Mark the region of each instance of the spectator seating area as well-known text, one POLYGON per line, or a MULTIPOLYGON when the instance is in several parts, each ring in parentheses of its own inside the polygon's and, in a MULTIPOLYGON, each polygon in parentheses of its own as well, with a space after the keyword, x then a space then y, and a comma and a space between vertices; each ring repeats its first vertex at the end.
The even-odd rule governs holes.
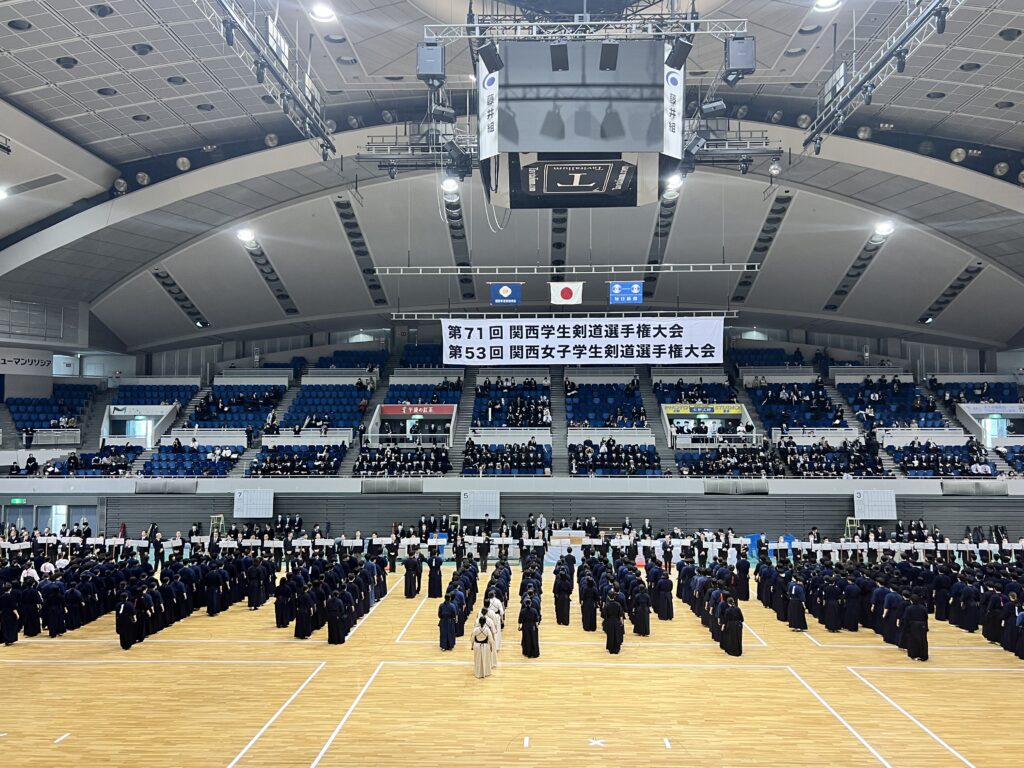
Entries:
POLYGON ((336 368, 340 369, 345 368, 352 369, 356 368, 367 369, 372 366, 378 370, 383 367, 389 357, 389 352, 385 350, 336 350, 329 356, 320 356, 315 367, 325 369, 336 368))
POLYGON ((337 475, 347 450, 345 443, 338 445, 323 446, 305 445, 279 445, 271 447, 264 446, 261 451, 251 462, 245 473, 247 477, 302 476, 322 476, 337 475))
POLYGON ((401 358, 401 365, 405 367, 418 368, 441 367, 443 363, 443 353, 441 344, 406 345, 401 358))
POLYGON ((353 475, 361 477, 381 477, 442 475, 451 470, 448 448, 444 447, 429 447, 401 448, 394 446, 383 446, 379 448, 363 447, 354 465, 353 475))
POLYGON ((75 384, 54 384, 52 388, 52 396, 48 398, 7 398, 5 402, 18 429, 22 430, 26 428, 41 429, 60 428, 60 418, 70 419, 75 426, 85 412, 96 389, 95 385, 75 384))
POLYGON ((384 402, 388 404, 458 404, 461 398, 462 390, 462 384, 461 379, 453 382, 446 379, 443 383, 415 384, 393 384, 388 387, 384 402))
POLYGON ((50 461, 42 468, 42 474, 49 476, 99 477, 104 476, 122 476, 132 473, 131 465, 144 449, 140 446, 105 446, 99 452, 78 454, 73 452, 67 457, 50 461))
POLYGON ((579 385, 567 380, 565 385, 567 422, 571 426, 617 428, 647 427, 647 416, 643 403, 638 381, 627 384, 584 383, 579 385))
POLYGON ((832 446, 824 439, 813 445, 798 445, 791 439, 783 439, 778 442, 779 453, 786 465, 793 474, 802 477, 835 477, 847 474, 857 477, 871 477, 892 476, 883 466, 877 455, 877 446, 874 454, 861 440, 843 441, 839 446, 832 446))
POLYGON ((798 351, 793 355, 789 355, 781 348, 734 348, 729 350, 728 357, 731 363, 739 367, 803 365, 804 361, 802 354, 798 351))
POLYGON ((930 387, 944 403, 948 405, 956 402, 965 403, 1017 403, 1021 401, 1019 390, 1016 384, 1012 382, 940 382, 933 378, 929 382, 930 387))
POLYGON ((268 416, 280 400, 286 388, 282 385, 246 384, 233 384, 231 385, 215 385, 212 389, 210 396, 200 402, 191 418, 191 424, 204 428, 226 428, 243 429, 251 426, 255 432, 260 430, 266 422, 268 416))
POLYGON ((315 384, 313 385, 302 385, 281 422, 283 428, 306 425, 307 417, 312 424, 324 419, 330 428, 357 428, 361 422, 373 390, 366 385, 348 384, 315 384))
POLYGON ((653 386, 653 391, 659 404, 666 404, 683 403, 690 404, 713 403, 736 403, 736 394, 731 386, 725 383, 686 383, 680 380, 674 383, 658 381, 653 386))
POLYGON ((193 398, 198 390, 196 385, 167 385, 151 384, 149 385, 123 385, 119 387, 113 401, 113 405, 159 405, 164 404, 171 405, 176 401, 183 406, 193 398))
POLYGON ((551 445, 539 445, 533 442, 522 444, 477 444, 470 440, 466 444, 463 454, 463 467, 462 474, 468 476, 551 476, 552 450, 551 445))
POLYGON ((1004 448, 999 448, 995 451, 1001 455, 1014 472, 1019 473, 1024 473, 1024 446, 1008 446, 1004 448))
POLYGON ((995 466, 988 461, 986 448, 972 438, 964 445, 940 445, 929 442, 921 443, 916 441, 898 448, 894 446, 887 446, 886 450, 904 473, 909 477, 932 478, 930 477, 993 476, 997 474, 995 466))
POLYGON ((811 427, 816 428, 847 427, 844 410, 834 405, 823 385, 815 383, 782 383, 763 386, 748 387, 748 392, 766 429, 770 430, 785 425, 789 427, 811 427))
POLYGON ((741 448, 725 446, 708 451, 678 450, 674 453, 680 476, 720 476, 773 477, 785 475, 782 461, 770 444, 762 444, 761 448, 741 448))
POLYGON ((509 378, 492 383, 489 379, 477 386, 471 425, 475 427, 499 427, 542 428, 551 426, 550 395, 550 387, 533 379, 528 379, 518 384, 509 378))
POLYGON ((147 476, 176 477, 222 477, 228 475, 243 452, 244 446, 210 446, 200 445, 195 447, 187 446, 181 447, 176 450, 171 445, 161 445, 151 460, 146 461, 143 467, 143 474, 147 476))
POLYGON ((303 356, 293 356, 290 362, 266 362, 262 363, 262 369, 289 370, 294 378, 299 378, 307 363, 307 359, 303 356))
POLYGON ((853 412, 862 420, 868 429, 879 427, 903 427, 940 428, 945 425, 945 417, 937 410, 934 398, 927 397, 912 383, 904 383, 894 376, 891 380, 882 375, 877 381, 868 376, 862 383, 841 383, 836 386, 852 407, 853 412))
POLYGON ((612 437, 602 439, 597 445, 589 439, 580 444, 571 444, 568 449, 570 473, 573 476, 661 476, 663 472, 656 446, 648 445, 618 444, 612 437))

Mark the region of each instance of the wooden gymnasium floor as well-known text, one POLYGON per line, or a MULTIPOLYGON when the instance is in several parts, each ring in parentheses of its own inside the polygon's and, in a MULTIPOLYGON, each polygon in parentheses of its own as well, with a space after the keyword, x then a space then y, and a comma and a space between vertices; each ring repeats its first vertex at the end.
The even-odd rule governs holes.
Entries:
POLYGON ((929 663, 912 662, 870 632, 829 634, 815 624, 807 635, 792 633, 756 602, 743 605, 748 625, 742 659, 732 659, 716 648, 697 619, 677 601, 674 622, 652 621, 652 637, 640 639, 627 632, 623 653, 614 658, 603 649, 603 634, 583 633, 575 602, 570 627, 556 626, 547 570, 540 660, 523 659, 513 618, 507 627, 499 667, 490 679, 473 678, 469 643, 463 638, 453 653, 441 653, 437 645, 436 600, 403 598, 400 578, 391 578, 389 593, 342 647, 326 645, 326 628, 305 642, 275 628, 272 604, 253 614, 240 605, 213 619, 199 613, 125 653, 117 645, 111 616, 61 639, 23 640, 0 655, 7 700, 0 721, 0 762, 6 768, 53 766, 320 766, 441 765, 475 759, 493 765, 538 766, 649 764, 669 760, 675 765, 715 767, 742 763, 795 766, 1005 766, 1019 763, 1019 713, 1024 711, 1024 663, 975 637, 933 622, 929 663))

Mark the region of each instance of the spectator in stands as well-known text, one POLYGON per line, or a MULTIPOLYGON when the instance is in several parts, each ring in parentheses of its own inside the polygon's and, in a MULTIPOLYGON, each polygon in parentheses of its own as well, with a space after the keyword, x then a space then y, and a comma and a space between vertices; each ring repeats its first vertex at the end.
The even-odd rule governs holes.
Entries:
POLYGON ((22 430, 23 443, 26 450, 31 448, 33 441, 35 433, 35 429, 31 427, 27 427, 22 430))
POLYGON ((25 468, 26 472, 29 476, 36 476, 39 472, 39 465, 37 459, 31 453, 26 460, 25 468))
POLYGON ((496 474, 512 474, 514 470, 519 473, 534 474, 539 470, 549 476, 551 472, 548 453, 537 445, 536 440, 532 438, 526 444, 515 444, 507 443, 494 449, 486 445, 476 444, 471 438, 466 441, 463 456, 463 473, 475 473, 482 477, 488 470, 496 474))
POLYGON ((696 453, 677 452, 677 461, 681 475, 712 476, 723 475, 734 475, 760 477, 772 477, 784 475, 784 470, 782 462, 769 440, 765 438, 759 448, 737 447, 726 445, 712 451, 696 453))
POLYGON ((382 446, 376 450, 366 445, 362 449, 353 469, 353 476, 372 477, 401 476, 443 475, 451 469, 447 447, 437 447, 425 449, 419 444, 415 449, 401 449, 396 446, 382 446))
POLYGON ((11 476, 18 476, 21 472, 21 468, 16 460, 12 462, 9 468, 8 474, 11 476))
POLYGON ((842 476, 849 479, 855 476, 884 476, 888 475, 877 458, 877 443, 871 448, 859 439, 853 440, 845 440, 837 447, 831 446, 825 438, 812 445, 798 446, 791 437, 781 439, 778 443, 779 454, 792 472, 803 477, 825 477, 842 476))
POLYGON ((569 454, 570 474, 574 476, 588 475, 593 477, 599 469, 603 473, 619 473, 631 476, 646 474, 646 470, 652 470, 661 475, 661 466, 660 459, 654 446, 621 444, 612 437, 606 437, 596 446, 589 441, 581 445, 574 444, 569 446, 569 454))

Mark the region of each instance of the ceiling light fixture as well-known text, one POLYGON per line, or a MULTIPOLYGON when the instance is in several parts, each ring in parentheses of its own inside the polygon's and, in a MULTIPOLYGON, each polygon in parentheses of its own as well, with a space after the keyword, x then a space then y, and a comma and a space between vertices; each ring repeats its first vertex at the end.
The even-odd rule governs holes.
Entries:
POLYGON ((666 179, 666 188, 670 190, 677 190, 683 185, 683 176, 679 173, 674 173, 666 179))
POLYGON ((876 224, 874 231, 875 234, 880 237, 889 237, 895 230, 895 226, 892 220, 884 220, 876 224))
POLYGON ((950 153, 949 157, 952 162, 958 164, 963 162, 967 158, 967 153, 965 149, 960 147, 955 147, 950 153))
POLYGON ((315 21, 323 23, 336 21, 337 17, 332 7, 328 3, 318 2, 310 9, 309 16, 315 21))
POLYGON ((804 129, 808 128, 812 121, 811 115, 806 114, 800 114, 797 119, 796 123, 799 129, 804 129))
POLYGON ((1005 161, 999 161, 993 168, 993 173, 998 177, 1002 177, 1006 175, 1009 171, 1010 165, 1005 161))
POLYGON ((455 178, 448 177, 443 180, 440 185, 443 192, 451 194, 457 192, 459 188, 458 182, 455 178))
POLYGON ((145 171, 141 171, 136 174, 135 178, 137 183, 141 186, 146 186, 150 183, 151 179, 149 174, 145 171))
POLYGON ((245 243, 255 242, 255 232, 250 228, 241 228, 235 233, 238 240, 245 243))
POLYGON ((772 161, 768 167, 768 171, 771 176, 776 176, 780 175, 782 171, 782 167, 780 163, 778 158, 773 158, 772 161))
POLYGON ((813 10, 820 12, 830 12, 838 9, 842 4, 842 0, 815 0, 813 7, 813 10))
POLYGON ((176 159, 175 164, 178 170, 184 172, 190 170, 191 166, 191 160, 185 156, 181 156, 176 159))
POLYGON ((0 200, 5 200, 8 196, 6 189, 0 189, 0 200))
POLYGON ((924 324, 930 324, 934 322, 934 317, 928 316, 930 317, 926 317, 923 321, 924 324))

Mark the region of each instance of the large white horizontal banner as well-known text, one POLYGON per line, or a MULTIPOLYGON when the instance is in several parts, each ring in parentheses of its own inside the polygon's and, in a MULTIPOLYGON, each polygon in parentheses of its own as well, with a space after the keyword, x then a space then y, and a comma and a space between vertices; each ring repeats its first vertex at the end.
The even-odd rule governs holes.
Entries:
POLYGON ((30 375, 51 376, 53 371, 53 356, 52 352, 30 349, 24 349, 4 347, 0 347, 0 374, 30 375))
POLYGON ((556 364, 715 364, 723 362, 723 317, 648 317, 596 318, 495 319, 442 319, 444 362, 451 365, 513 365, 525 362, 556 364))

